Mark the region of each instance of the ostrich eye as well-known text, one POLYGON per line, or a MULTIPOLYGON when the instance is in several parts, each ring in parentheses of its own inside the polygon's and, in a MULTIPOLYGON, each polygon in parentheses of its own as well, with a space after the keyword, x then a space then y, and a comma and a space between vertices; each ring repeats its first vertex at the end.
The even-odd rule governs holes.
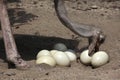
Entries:
POLYGON ((100 35, 100 43, 104 43, 106 36, 104 35, 100 35))

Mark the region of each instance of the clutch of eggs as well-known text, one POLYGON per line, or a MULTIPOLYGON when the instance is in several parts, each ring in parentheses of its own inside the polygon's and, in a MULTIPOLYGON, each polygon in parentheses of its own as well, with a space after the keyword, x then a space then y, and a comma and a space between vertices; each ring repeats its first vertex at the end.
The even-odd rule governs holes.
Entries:
MULTIPOLYGON (((75 61, 77 58, 75 54, 75 51, 71 50, 72 49, 67 49, 67 46, 65 44, 61 43, 58 43, 53 46, 53 50, 49 51, 47 50, 42 50, 39 52, 38 53, 36 57, 37 58, 36 63, 37 64, 43 64, 41 63, 47 64, 54 67, 56 64, 60 66, 66 66, 70 65, 71 60, 72 61, 75 61)), ((89 56, 88 54, 88 50, 83 51, 80 55, 80 59, 82 63, 86 65, 90 65, 90 64, 94 67, 98 67, 103 65, 107 63, 109 61, 109 57, 107 53, 103 51, 99 51, 95 53, 93 54, 95 55, 89 56)))
POLYGON ((42 50, 39 52, 38 53, 36 57, 37 61, 36 59, 36 64, 43 64, 41 63, 47 64, 51 66, 55 66, 56 64, 60 66, 69 66, 71 61, 75 61, 77 57, 76 57, 75 53, 70 52, 69 50, 64 52, 63 51, 53 50, 50 51, 46 50, 42 50))

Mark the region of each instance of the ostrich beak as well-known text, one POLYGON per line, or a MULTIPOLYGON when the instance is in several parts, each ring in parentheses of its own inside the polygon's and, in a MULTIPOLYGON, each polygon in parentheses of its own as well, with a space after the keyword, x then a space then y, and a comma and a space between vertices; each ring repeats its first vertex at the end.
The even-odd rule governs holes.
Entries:
POLYGON ((99 50, 99 48, 102 43, 104 43, 105 39, 106 36, 103 34, 99 34, 97 35, 96 35, 90 38, 89 41, 89 45, 88 50, 89 48, 89 54, 90 56, 94 54, 94 52, 100 51, 99 50))

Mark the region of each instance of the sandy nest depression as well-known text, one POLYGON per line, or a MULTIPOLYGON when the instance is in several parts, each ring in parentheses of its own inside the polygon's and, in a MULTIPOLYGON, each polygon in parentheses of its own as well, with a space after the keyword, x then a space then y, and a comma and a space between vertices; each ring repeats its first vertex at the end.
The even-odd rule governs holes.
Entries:
POLYGON ((72 20, 81 23, 98 26, 103 30, 107 37, 105 42, 100 48, 100 50, 104 50, 109 53, 110 58, 110 62, 107 64, 101 67, 94 69, 91 68, 91 66, 86 66, 80 63, 75 62, 71 63, 71 67, 63 67, 57 66, 53 68, 49 66, 45 65, 41 65, 37 66, 35 63, 36 56, 39 50, 46 49, 51 50, 53 45, 58 42, 61 42, 66 44, 68 48, 74 49, 78 48, 81 49, 87 46, 89 44, 88 43, 87 39, 78 36, 62 25, 58 19, 54 10, 54 7, 53 0, 23 0, 14 2, 14 0, 9 0, 8 7, 11 23, 15 38, 17 44, 18 50, 22 56, 31 66, 31 68, 27 70, 23 71, 15 69, 12 65, 10 65, 6 62, 5 51, 3 42, 2 37, 2 33, 0 30, 0 38, 1 36, 0 43, 0 80, 120 80, 120 33, 119 35, 120 29, 120 1, 118 0, 69 0, 65 0, 65 4, 67 8, 69 16, 72 20), (78 37, 76 40, 75 37, 78 37))

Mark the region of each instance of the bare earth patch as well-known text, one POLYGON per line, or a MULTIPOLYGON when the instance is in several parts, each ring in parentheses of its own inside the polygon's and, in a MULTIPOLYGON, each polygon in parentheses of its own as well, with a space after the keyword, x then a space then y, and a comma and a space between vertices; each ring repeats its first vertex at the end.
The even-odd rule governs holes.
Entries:
POLYGON ((87 46, 88 45, 87 40, 87 39, 80 37, 77 40, 72 37, 77 37, 77 35, 72 32, 61 24, 56 15, 54 8, 53 0, 23 0, 14 2, 14 0, 8 0, 10 1, 8 4, 8 9, 12 26, 13 31, 15 35, 16 42, 18 47, 18 49, 23 58, 30 64, 31 68, 27 70, 23 71, 15 69, 12 65, 8 65, 7 61, 6 63, 4 44, 3 45, 2 34, 1 30, 0 32, 0 80, 120 80, 120 1, 118 0, 69 0, 65 0, 65 4, 67 8, 69 16, 73 21, 90 25, 95 25, 99 27, 103 30, 107 37, 105 42, 100 48, 100 50, 104 50, 109 54, 110 58, 110 62, 107 64, 101 67, 94 69, 91 68, 91 66, 86 66, 80 63, 75 62, 71 63, 71 67, 63 67, 57 66, 53 68, 49 66, 45 65, 39 65, 39 66, 35 64, 36 56, 39 50, 46 49, 51 50, 53 45, 58 42, 62 42, 66 44, 68 48, 74 49, 78 48, 81 49, 87 46), (80 42, 77 41, 80 40, 80 42))

